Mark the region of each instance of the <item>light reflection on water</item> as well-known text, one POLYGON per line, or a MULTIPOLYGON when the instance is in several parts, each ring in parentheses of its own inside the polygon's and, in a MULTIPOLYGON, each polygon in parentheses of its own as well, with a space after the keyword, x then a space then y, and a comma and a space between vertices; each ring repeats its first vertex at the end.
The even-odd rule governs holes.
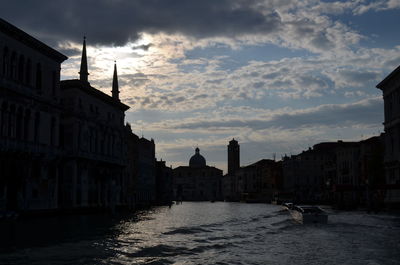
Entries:
POLYGON ((114 218, 99 215, 83 216, 72 216, 60 218, 44 218, 19 222, 13 226, 1 229, 2 243, 6 237, 8 244, 3 246, 0 255, 0 264, 189 264, 371 264, 400 264, 400 215, 368 215, 362 212, 330 212, 328 225, 300 225, 293 222, 287 212, 281 210, 280 206, 261 204, 220 203, 194 203, 184 202, 183 204, 156 208, 129 216, 114 218))

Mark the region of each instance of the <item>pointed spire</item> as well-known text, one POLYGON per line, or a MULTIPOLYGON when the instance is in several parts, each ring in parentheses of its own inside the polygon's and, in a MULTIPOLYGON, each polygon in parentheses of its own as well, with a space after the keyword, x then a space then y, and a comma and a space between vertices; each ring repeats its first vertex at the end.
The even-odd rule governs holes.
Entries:
POLYGON ((112 90, 112 97, 117 100, 119 101, 119 90, 118 79, 117 70, 116 61, 114 61, 114 71, 113 75, 112 90))
POLYGON ((80 72, 79 71, 80 76, 80 80, 86 82, 88 82, 88 77, 89 73, 88 72, 87 58, 86 51, 86 38, 84 35, 83 45, 81 61, 80 72))

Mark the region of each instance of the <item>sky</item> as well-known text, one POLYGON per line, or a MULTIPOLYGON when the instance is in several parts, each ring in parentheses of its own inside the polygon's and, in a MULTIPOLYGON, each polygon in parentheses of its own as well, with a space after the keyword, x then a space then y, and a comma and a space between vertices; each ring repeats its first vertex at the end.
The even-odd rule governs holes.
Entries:
POLYGON ((233 138, 238 139, 241 150, 241 165, 247 165, 265 158, 270 159, 298 153, 320 142, 341 140, 348 141, 359 141, 383 132, 383 105, 382 92, 375 87, 386 76, 400 64, 400 0, 354 0, 350 1, 284 0, 68 0, 15 0, 2 3, 1 17, 69 57, 62 65, 62 79, 78 78, 83 35, 87 38, 87 51, 91 86, 111 95, 113 64, 117 61, 121 100, 131 108, 126 113, 126 120, 137 135, 155 139, 156 156, 174 167, 187 164, 197 145, 209 165, 227 170, 227 143, 233 138))

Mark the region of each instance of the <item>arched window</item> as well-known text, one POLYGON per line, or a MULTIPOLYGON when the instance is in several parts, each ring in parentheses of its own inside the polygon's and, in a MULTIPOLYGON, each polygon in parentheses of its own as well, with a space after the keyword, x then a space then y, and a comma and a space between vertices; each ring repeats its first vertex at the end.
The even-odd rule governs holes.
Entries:
POLYGON ((36 88, 39 93, 41 92, 42 86, 42 75, 41 64, 39 63, 37 63, 36 68, 36 88))
POLYGON ((52 74, 52 96, 55 97, 56 95, 56 90, 57 80, 57 76, 56 71, 53 71, 52 74))
POLYGON ((52 146, 55 145, 55 140, 56 140, 55 138, 56 120, 53 116, 51 119, 50 132, 50 143, 52 146))
POLYGON ((30 130, 30 122, 31 116, 30 118, 31 114, 29 109, 25 111, 24 120, 24 140, 29 141, 30 137, 29 138, 30 130))
POLYGON ((4 76, 8 76, 9 74, 9 52, 8 47, 4 47, 3 52, 3 74, 4 76))
POLYGON ((31 71, 32 73, 31 61, 29 57, 27 60, 26 66, 25 77, 25 82, 27 85, 31 85, 31 71))
POLYGON ((21 107, 19 107, 17 112, 16 119, 16 138, 18 139, 22 139, 23 128, 23 111, 21 107))
POLYGON ((25 59, 23 55, 20 55, 18 63, 18 81, 23 82, 24 80, 24 69, 25 59))
POLYGON ((0 132, 2 136, 7 136, 8 126, 8 104, 7 102, 3 102, 1 108, 1 123, 0 132))
POLYGON ((8 133, 7 133, 9 137, 14 138, 15 136, 15 132, 16 110, 15 105, 11 105, 10 108, 9 116, 8 129, 8 133))
POLYGON ((10 77, 15 80, 17 79, 17 55, 15 51, 13 51, 11 57, 11 62, 10 77))
POLYGON ((34 126, 34 141, 37 142, 39 141, 40 133, 40 113, 38 112, 37 111, 35 115, 34 126))

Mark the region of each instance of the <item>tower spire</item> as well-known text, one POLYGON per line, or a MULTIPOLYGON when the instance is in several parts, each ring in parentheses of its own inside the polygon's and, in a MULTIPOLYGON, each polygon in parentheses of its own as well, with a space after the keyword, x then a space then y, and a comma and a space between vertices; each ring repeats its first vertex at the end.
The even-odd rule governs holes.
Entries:
POLYGON ((89 73, 88 72, 87 58, 86 51, 86 38, 84 35, 83 45, 81 61, 80 72, 79 71, 80 76, 80 80, 86 82, 88 82, 88 77, 89 73))
POLYGON ((112 90, 112 97, 117 100, 119 100, 119 90, 118 79, 117 70, 116 61, 114 61, 114 71, 113 75, 112 90))

